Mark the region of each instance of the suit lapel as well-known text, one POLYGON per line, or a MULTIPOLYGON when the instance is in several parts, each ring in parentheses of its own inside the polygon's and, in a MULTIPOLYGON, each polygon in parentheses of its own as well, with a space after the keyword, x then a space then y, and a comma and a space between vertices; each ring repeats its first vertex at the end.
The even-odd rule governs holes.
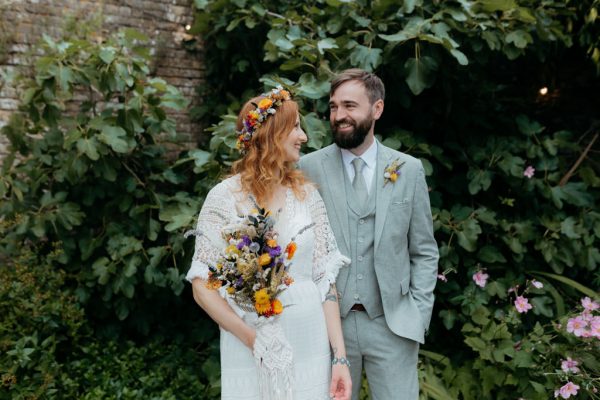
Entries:
POLYGON ((376 198, 375 234, 374 247, 377 250, 381 237, 387 214, 392 196, 392 192, 395 184, 390 182, 384 185, 384 177, 385 169, 392 161, 392 154, 387 149, 387 148, 379 143, 377 143, 378 147, 377 164, 375 174, 377 195, 376 198))
POLYGON ((326 177, 327 185, 324 189, 328 191, 332 202, 332 207, 327 208, 330 213, 330 219, 336 218, 345 242, 346 248, 349 249, 349 231, 348 212, 346 202, 345 180, 344 167, 339 149, 335 146, 330 146, 331 151, 327 152, 322 162, 323 174, 326 177))

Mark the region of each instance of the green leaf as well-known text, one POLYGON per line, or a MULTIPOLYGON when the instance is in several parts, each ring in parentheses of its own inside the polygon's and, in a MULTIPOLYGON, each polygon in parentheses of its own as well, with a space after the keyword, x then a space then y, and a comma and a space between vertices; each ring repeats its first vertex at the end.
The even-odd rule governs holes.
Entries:
POLYGON ((350 55, 350 63, 354 66, 365 70, 371 72, 375 70, 382 62, 382 49, 376 48, 367 47, 362 45, 356 45, 350 55))
POLYGON ((455 310, 450 309, 446 310, 441 310, 438 315, 442 318, 442 322, 447 330, 451 330, 454 327, 458 314, 455 310))
POLYGON ((472 312, 471 313, 471 317, 473 321, 477 324, 482 326, 486 325, 489 321, 489 317, 490 313, 487 309, 487 308, 483 306, 479 306, 472 312))
POLYGON ((299 81, 299 85, 297 91, 299 95, 307 97, 311 99, 319 99, 329 94, 330 84, 328 79, 325 78, 319 81, 315 77, 315 76, 309 73, 305 73, 300 76, 299 81))
POLYGON ((104 63, 106 64, 110 64, 115 58, 115 49, 111 47, 105 47, 99 52, 99 56, 104 63))
POLYGON ((338 46, 334 38, 327 38, 318 41, 317 46, 319 53, 324 54, 325 50, 330 49, 334 49, 338 48, 338 46))
POLYGON ((450 52, 455 59, 460 63, 458 64, 465 66, 469 64, 468 59, 465 54, 460 51, 457 49, 451 49, 450 52))
POLYGON ((498 263, 506 263, 506 258, 502 254, 497 247, 490 245, 485 245, 479 250, 478 254, 478 258, 482 261, 489 264, 498 263))
POLYGON ((506 35, 505 39, 506 43, 512 43, 518 48, 526 48, 527 44, 532 42, 532 37, 527 32, 520 30, 516 30, 506 35))
POLYGON ((552 302, 552 299, 546 296, 538 296, 530 298, 531 303, 533 306, 533 310, 536 315, 540 314, 550 318, 554 317, 554 313, 551 306, 552 302))
POLYGON ((313 149, 319 149, 323 147, 327 144, 329 139, 328 122, 322 119, 315 113, 312 112, 301 116, 302 125, 308 137, 308 141, 307 146, 313 149))
POLYGON ((118 126, 109 126, 107 125, 102 127, 101 135, 98 135, 99 140, 105 143, 111 147, 115 152, 120 153, 127 153, 129 149, 128 143, 124 139, 127 135, 126 131, 122 128, 118 126))
POLYGON ((482 351, 486 350, 487 346, 486 342, 484 342, 481 338, 477 337, 466 337, 464 341, 466 344, 474 350, 478 352, 482 352, 482 351))
POLYGON ((470 218, 463 222, 461 225, 462 231, 456 231, 457 236, 459 245, 469 252, 473 252, 477 250, 477 240, 479 235, 482 231, 477 220, 470 218))
POLYGON ((96 144, 96 140, 93 138, 82 138, 76 141, 76 145, 79 152, 85 154, 89 158, 94 161, 98 160, 100 156, 97 150, 96 144))
POLYGON ((427 56, 425 56, 418 59, 414 58, 410 58, 405 62, 404 66, 407 74, 406 78, 406 82, 414 95, 419 95, 424 90, 432 86, 435 80, 435 72, 437 71, 438 65, 436 60, 427 56))
POLYGON ((561 233, 568 237, 570 239, 580 239, 582 235, 578 232, 580 228, 576 221, 574 217, 568 217, 561 222, 561 233))
POLYGON ((110 276, 112 272, 110 267, 108 258, 104 257, 101 257, 94 262, 92 266, 92 270, 94 274, 97 278, 100 285, 105 285, 108 283, 110 276))

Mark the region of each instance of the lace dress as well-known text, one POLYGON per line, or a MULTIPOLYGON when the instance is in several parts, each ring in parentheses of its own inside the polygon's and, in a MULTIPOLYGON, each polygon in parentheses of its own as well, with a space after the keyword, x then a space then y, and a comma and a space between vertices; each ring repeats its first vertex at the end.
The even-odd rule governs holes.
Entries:
MULTIPOLYGON (((319 194, 314 188, 306 186, 307 195, 303 201, 298 200, 289 188, 286 193, 285 207, 276 216, 277 221, 274 227, 279 235, 278 243, 286 243, 304 227, 314 222, 314 226, 296 237, 297 248, 289 272, 295 282, 281 294, 280 299, 286 308, 279 318, 286 337, 293 349, 293 400, 328 400, 331 366, 330 349, 322 304, 331 284, 335 281, 339 268, 351 261, 340 253, 327 218, 324 204, 319 194)), ((208 194, 199 216, 197 229, 204 234, 196 237, 196 247, 191 267, 186 278, 190 281, 197 277, 207 279, 208 272, 207 264, 213 264, 226 244, 221 237, 221 228, 237 216, 246 214, 255 207, 251 199, 240 191, 239 177, 235 176, 225 180, 213 188, 208 194)), ((221 329, 220 342, 222 399, 258 399, 257 371, 251 350, 229 332, 221 329)), ((238 315, 251 324, 256 314, 243 312, 222 290, 221 293, 238 315)))

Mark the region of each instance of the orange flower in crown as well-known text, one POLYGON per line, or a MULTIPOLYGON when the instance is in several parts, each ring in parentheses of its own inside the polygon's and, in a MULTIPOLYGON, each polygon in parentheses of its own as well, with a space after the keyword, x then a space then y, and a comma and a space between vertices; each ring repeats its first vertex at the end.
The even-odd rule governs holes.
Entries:
POLYGON ((237 148, 243 153, 246 151, 250 144, 253 134, 270 115, 274 115, 276 113, 276 109, 281 105, 283 101, 292 99, 289 91, 284 90, 282 86, 278 86, 267 93, 263 94, 264 98, 260 100, 258 104, 253 104, 256 108, 248 112, 248 114, 244 117, 242 130, 238 132, 237 148))

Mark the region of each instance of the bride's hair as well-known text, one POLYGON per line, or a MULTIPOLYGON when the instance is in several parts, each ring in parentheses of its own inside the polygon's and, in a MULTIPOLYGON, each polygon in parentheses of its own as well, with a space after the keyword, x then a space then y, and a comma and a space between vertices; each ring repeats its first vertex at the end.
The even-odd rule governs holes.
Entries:
MULTIPOLYGON (((285 100, 276 110, 275 114, 269 116, 253 134, 244 156, 232 165, 232 174, 240 174, 242 190, 254 195, 259 205, 263 207, 269 199, 269 195, 275 185, 281 184, 292 189, 296 197, 300 199, 304 198, 305 194, 303 187, 306 180, 301 171, 295 168, 294 163, 285 161, 285 153, 282 146, 283 141, 294 128, 298 112, 298 104, 292 100, 285 100)), ((238 116, 236 127, 237 131, 242 131, 244 117, 265 97, 259 96, 251 99, 243 106, 238 116)))

